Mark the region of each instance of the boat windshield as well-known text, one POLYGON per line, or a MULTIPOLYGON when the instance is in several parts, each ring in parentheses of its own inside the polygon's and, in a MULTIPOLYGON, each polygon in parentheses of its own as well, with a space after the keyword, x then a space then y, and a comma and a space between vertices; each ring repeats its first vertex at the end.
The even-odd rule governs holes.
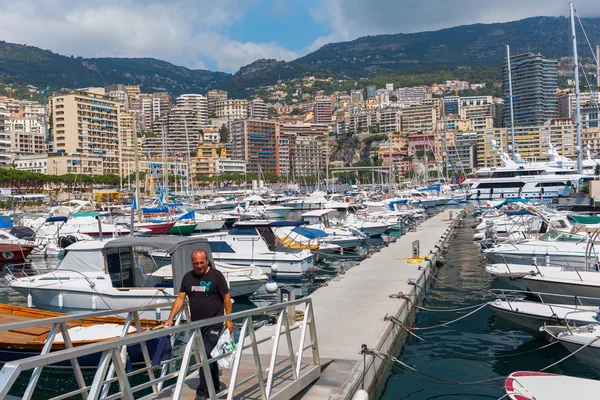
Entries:
POLYGON ((552 230, 541 236, 539 240, 544 241, 557 241, 578 242, 582 242, 588 240, 585 236, 568 233, 552 230))

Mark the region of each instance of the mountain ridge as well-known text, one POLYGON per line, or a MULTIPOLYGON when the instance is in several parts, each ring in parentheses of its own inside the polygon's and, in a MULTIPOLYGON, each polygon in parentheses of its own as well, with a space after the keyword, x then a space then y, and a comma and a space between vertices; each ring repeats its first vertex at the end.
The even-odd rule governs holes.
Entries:
MULTIPOLYGON (((511 44, 513 54, 525 51, 540 53, 549 58, 558 58, 570 55, 569 20, 564 17, 531 17, 522 20, 500 23, 463 25, 434 31, 366 36, 345 42, 329 43, 315 51, 289 62, 269 59, 260 59, 242 67, 234 74, 212 71, 191 69, 153 58, 88 58, 64 56, 32 46, 0 42, 0 77, 7 82, 23 82, 41 87, 49 86, 53 89, 92 86, 116 83, 139 84, 145 92, 165 90, 175 95, 187 92, 205 92, 212 88, 227 89, 232 97, 251 97, 257 87, 308 75, 325 76, 356 80, 385 74, 390 75, 433 74, 437 71, 457 70, 463 67, 478 68, 500 67, 506 56, 505 43, 511 44)), ((600 43, 600 18, 581 19, 591 43, 600 43)), ((578 25, 578 42, 585 57, 587 44, 578 25)))

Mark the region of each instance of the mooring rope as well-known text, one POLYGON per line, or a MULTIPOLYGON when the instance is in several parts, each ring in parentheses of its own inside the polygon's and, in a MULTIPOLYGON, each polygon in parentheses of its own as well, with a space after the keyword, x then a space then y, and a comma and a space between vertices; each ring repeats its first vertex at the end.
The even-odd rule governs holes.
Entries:
POLYGON ((430 342, 419 336, 415 334, 412 330, 405 326, 401 326, 405 331, 417 339, 423 342, 445 351, 451 353, 463 356, 483 359, 487 359, 506 358, 523 355, 547 348, 554 345, 558 343, 558 341, 555 341, 534 349, 526 351, 504 355, 499 355, 489 356, 479 355, 464 353, 452 350, 444 346, 438 345, 434 343, 430 342))

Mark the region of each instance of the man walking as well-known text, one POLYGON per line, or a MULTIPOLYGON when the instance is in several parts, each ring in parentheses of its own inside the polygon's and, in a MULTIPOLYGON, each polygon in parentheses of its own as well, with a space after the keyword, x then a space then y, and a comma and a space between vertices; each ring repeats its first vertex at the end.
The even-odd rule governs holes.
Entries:
MULTIPOLYGON (((175 317, 181 309, 187 296, 189 300, 192 322, 204 319, 231 314, 232 310, 232 303, 227 282, 223 274, 211 265, 204 250, 199 249, 192 252, 192 270, 184 275, 178 295, 175 301, 168 319, 165 324, 166 327, 172 326, 175 317)), ((201 328, 203 342, 208 356, 216 345, 223 327, 221 323, 201 328)), ((210 398, 202 367, 199 372, 200 383, 196 390, 197 400, 210 398)), ((211 377, 217 393, 220 388, 218 364, 214 361, 210 366, 211 377)), ((229 320, 224 323, 231 333, 233 329, 233 322, 229 320)))

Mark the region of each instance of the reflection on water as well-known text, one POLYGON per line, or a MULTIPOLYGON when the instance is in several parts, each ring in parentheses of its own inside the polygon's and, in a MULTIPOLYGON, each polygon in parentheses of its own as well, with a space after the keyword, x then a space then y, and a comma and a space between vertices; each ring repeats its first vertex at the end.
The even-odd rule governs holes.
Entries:
MULTIPOLYGON (((568 354, 559 344, 520 356, 510 355, 537 349, 548 343, 512 328, 498 320, 492 310, 486 307, 471 316, 450 325, 429 330, 414 331, 424 342, 410 337, 402 354, 397 355, 400 360, 413 367, 422 374, 399 367, 384 381, 382 399, 407 399, 416 400, 449 398, 470 399, 497 399, 503 396, 503 379, 483 385, 466 385, 442 383, 434 377, 458 383, 502 378, 517 370, 539 370, 559 360, 568 354)), ((488 289, 500 286, 484 272, 484 263, 478 247, 472 241, 473 231, 470 227, 474 220, 470 218, 463 222, 445 257, 448 260, 439 272, 438 279, 430 290, 425 305, 430 308, 457 308, 480 304, 495 298, 487 293, 488 289)), ((434 312, 420 311, 417 316, 416 327, 428 327, 456 319, 465 314, 454 312, 434 312)), ((599 379, 600 374, 578 363, 573 357, 547 371, 599 379)))

